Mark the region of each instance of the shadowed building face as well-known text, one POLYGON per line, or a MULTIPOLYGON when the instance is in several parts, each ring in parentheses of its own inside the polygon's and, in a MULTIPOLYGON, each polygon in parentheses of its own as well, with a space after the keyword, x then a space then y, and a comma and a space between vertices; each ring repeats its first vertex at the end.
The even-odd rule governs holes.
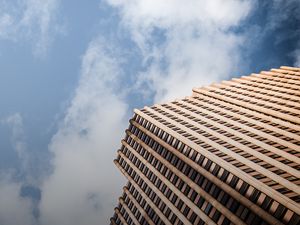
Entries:
POLYGON ((193 89, 193 95, 184 99, 137 110, 132 118, 116 160, 114 162, 128 180, 114 215, 111 219, 111 224, 271 224, 300 224, 300 218, 300 119, 300 68, 282 67, 267 72, 263 72, 200 88, 193 89))

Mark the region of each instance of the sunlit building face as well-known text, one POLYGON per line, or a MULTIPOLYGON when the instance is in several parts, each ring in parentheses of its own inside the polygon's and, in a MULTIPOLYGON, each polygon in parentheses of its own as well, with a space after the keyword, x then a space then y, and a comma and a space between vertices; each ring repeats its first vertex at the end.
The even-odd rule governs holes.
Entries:
POLYGON ((300 68, 282 67, 270 71, 243 77, 200 88, 194 88, 192 96, 165 104, 161 104, 135 111, 115 161, 116 165, 128 180, 110 224, 249 224, 300 224, 300 86, 300 68))

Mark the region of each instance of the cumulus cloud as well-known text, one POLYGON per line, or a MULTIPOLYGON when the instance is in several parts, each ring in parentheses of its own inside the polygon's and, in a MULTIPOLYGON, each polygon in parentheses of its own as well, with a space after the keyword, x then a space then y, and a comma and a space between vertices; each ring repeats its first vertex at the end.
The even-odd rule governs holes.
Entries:
POLYGON ((114 50, 107 43, 100 39, 95 39, 90 44, 83 57, 80 81, 77 89, 58 132, 53 138, 50 148, 54 155, 53 166, 54 170, 52 175, 45 182, 42 188, 43 192, 40 208, 41 212, 41 224, 56 225, 107 224, 114 208, 118 196, 125 181, 114 166, 112 161, 120 144, 120 140, 123 135, 127 122, 123 120, 126 116, 127 106, 123 100, 124 95, 120 90, 120 79, 122 75, 119 65, 119 59, 114 57, 114 50))
MULTIPOLYGON (((129 107, 125 100, 130 94, 130 90, 124 91, 123 80, 137 80, 134 87, 139 94, 151 93, 154 102, 160 102, 191 94, 191 89, 196 86, 201 86, 224 78, 237 72, 240 63, 243 59, 241 49, 247 40, 245 34, 236 31, 250 14, 255 2, 248 0, 235 1, 209 0, 198 1, 194 0, 181 1, 177 0, 106 0, 108 4, 118 10, 121 20, 122 29, 127 30, 140 51, 143 59, 143 71, 136 74, 124 74, 121 63, 123 59, 107 41, 97 37, 91 42, 82 58, 81 72, 78 86, 56 134, 48 147, 53 154, 53 173, 42 183, 42 197, 39 206, 39 225, 58 225, 107 224, 125 181, 121 174, 114 166, 112 161, 115 156, 125 129, 129 125, 126 120, 129 107)), ((17 40, 24 37, 34 40, 35 49, 45 51, 51 40, 51 27, 58 4, 58 0, 39 1, 35 0, 25 0, 12 3, 0 0, 0 39, 17 40), (25 5, 25 10, 16 10, 25 5)), ((0 203, 5 201, 7 195, 11 200, 11 206, 7 208, 0 204, 0 217, 4 224, 19 224, 17 218, 22 218, 22 224, 32 224, 32 202, 20 197, 21 184, 5 179, 0 179, 0 203), (14 211, 19 216, 12 217, 14 211)), ((6 123, 12 127, 12 142, 21 157, 27 151, 22 129, 22 118, 18 113, 6 119, 6 123)), ((300 63, 299 52, 297 52, 299 64, 300 63)))
MULTIPOLYGON (((128 92, 123 93, 121 88, 124 77, 120 63, 123 59, 116 55, 115 49, 100 38, 91 42, 82 59, 81 77, 73 99, 58 132, 53 138, 49 148, 54 154, 53 163, 53 173, 45 182, 42 187, 43 193, 40 205, 40 224, 47 225, 107 224, 121 190, 121 186, 125 182, 120 173, 114 166, 112 161, 120 144, 120 140, 127 125, 126 116, 128 106, 124 100, 128 92)), ((157 1, 154 5, 149 1, 115 1, 110 3, 119 9, 122 16, 124 26, 129 29, 133 39, 140 48, 143 55, 145 64, 150 63, 145 73, 139 74, 137 84, 141 86, 147 83, 156 94, 155 100, 164 100, 184 93, 188 95, 195 84, 200 85, 218 76, 223 75, 233 68, 238 58, 236 44, 242 43, 242 38, 230 32, 231 28, 239 23, 247 14, 250 9, 248 2, 242 2, 238 4, 232 0, 229 5, 218 2, 221 6, 218 15, 211 9, 215 6, 207 1, 203 10, 198 3, 196 9, 193 1, 188 4, 182 4, 179 0, 172 4, 161 3, 157 1), (155 29, 160 29, 165 40, 156 42, 155 29), (204 15, 199 16, 199 8, 204 15)))
POLYGON ((39 56, 43 56, 47 51, 49 46, 52 41, 54 34, 62 31, 62 26, 58 25, 56 15, 59 4, 59 0, 47 0, 43 1, 37 0, 28 0, 14 1, 0 0, 0 40, 8 40, 17 41, 26 40, 33 45, 33 50, 35 55, 39 56))
POLYGON ((0 224, 7 225, 31 225, 35 224, 35 219, 32 215, 32 203, 29 199, 20 197, 21 184, 17 182, 11 180, 11 178, 1 174, 0 177, 0 224))
POLYGON ((33 181, 28 170, 30 156, 27 149, 24 130, 23 119, 20 113, 15 113, 1 120, 0 121, 0 125, 6 125, 10 129, 11 135, 11 143, 13 148, 16 152, 19 161, 21 166, 20 170, 25 174, 25 180, 16 180, 15 177, 18 173, 14 170, 1 171, 0 176, 0 224, 9 225, 32 225, 36 224, 36 219, 32 213, 36 205, 31 198, 27 198, 27 196, 22 196, 21 193, 23 186, 33 181))
POLYGON ((234 71, 242 58, 240 54, 240 48, 245 38, 232 30, 243 21, 251 11, 252 7, 251 1, 236 1, 232 0, 228 1, 215 0, 199 1, 193 0, 185 1, 175 0, 177 1, 125 0, 108 0, 108 3, 120 10, 123 26, 127 28, 131 34, 132 38, 142 51, 145 63, 147 67, 146 71, 138 76, 138 85, 147 85, 155 94, 155 102, 160 101, 164 101, 190 94, 191 90, 194 86, 201 86, 225 77, 234 71))

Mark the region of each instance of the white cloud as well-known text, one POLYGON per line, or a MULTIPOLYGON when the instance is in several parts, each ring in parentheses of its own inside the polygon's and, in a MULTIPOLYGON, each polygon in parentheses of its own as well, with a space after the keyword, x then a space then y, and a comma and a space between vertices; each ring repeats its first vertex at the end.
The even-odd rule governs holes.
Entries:
MULTIPOLYGON (((120 140, 128 123, 124 120, 128 106, 123 102, 124 94, 120 92, 122 73, 120 69, 120 59, 105 41, 96 39, 89 46, 83 58, 81 76, 77 90, 58 133, 54 137, 49 148, 54 154, 53 166, 54 170, 52 175, 47 179, 42 187, 42 199, 40 204, 41 224, 46 225, 107 224, 109 217, 113 215, 113 209, 117 202, 117 196, 122 191, 121 187, 125 182, 121 174, 115 167, 112 161, 116 155, 116 151, 120 145, 120 140)), ((154 5, 149 1, 137 1, 125 6, 122 12, 124 24, 131 30, 133 40, 141 47, 145 61, 151 58, 153 62, 145 74, 137 79, 141 82, 146 82, 151 85, 156 92, 156 99, 160 100, 190 93, 193 86, 198 85, 203 81, 214 78, 198 77, 199 73, 214 72, 214 75, 223 70, 222 75, 232 68, 232 61, 236 61, 239 56, 234 56, 236 43, 240 43, 241 39, 230 33, 226 34, 231 26, 244 17, 243 10, 229 15, 230 7, 219 2, 222 6, 218 15, 213 12, 211 3, 207 2, 203 17, 199 16, 198 8, 203 9, 199 6, 196 11, 191 2, 186 9, 183 4, 178 1, 173 4, 165 4, 160 1, 154 5), (165 33, 167 40, 160 46, 152 36, 152 31, 156 28, 162 29, 165 33), (163 59, 169 64, 165 70, 159 66, 163 59), (205 20, 204 16, 210 16, 210 20, 205 20), (207 35, 200 35, 204 30, 207 35), (203 63, 209 61, 208 65, 203 63)), ((233 7, 249 7, 244 3, 240 5, 232 2, 233 7)))
POLYGON ((155 102, 168 100, 190 94, 193 86, 201 86, 225 77, 235 71, 241 59, 240 48, 244 41, 244 37, 232 31, 249 13, 252 7, 251 1, 238 1, 232 0, 228 1, 216 0, 199 1, 195 0, 184 1, 176 0, 161 1, 145 0, 108 0, 108 3, 120 10, 123 25, 130 31, 132 38, 140 48, 146 62, 152 60, 146 72, 139 76, 139 83, 147 84, 155 93, 155 102), (159 31, 162 35, 158 38, 154 31, 159 31))
POLYGON ((190 0, 186 1, 176 0, 168 0, 164 1, 154 0, 107 0, 111 5, 120 8, 122 15, 126 21, 131 25, 133 29, 140 28, 149 28, 152 26, 156 26, 168 28, 175 26, 198 22, 202 25, 212 26, 226 29, 233 25, 237 25, 240 19, 247 15, 247 10, 249 10, 249 1, 240 1, 230 0, 225 2, 221 0, 205 1, 200 1, 190 0), (241 8, 243 10, 235 10, 241 8), (234 9, 236 13, 232 13, 234 9))
POLYGON ((43 192, 40 208, 41 212, 41 224, 54 225, 108 224, 111 215, 122 186, 126 182, 114 166, 113 161, 116 155, 116 151, 120 146, 120 140, 128 123, 124 120, 126 116, 127 106, 123 101, 123 95, 119 90, 122 73, 119 68, 119 59, 114 58, 114 50, 99 38, 91 42, 82 60, 82 69, 79 84, 62 125, 50 144, 50 149, 54 154, 53 166, 54 170, 52 175, 45 182, 42 188, 43 192))
POLYGON ((11 115, 6 118, 1 120, 2 125, 3 124, 8 125, 11 131, 11 143, 13 148, 16 152, 19 158, 23 164, 23 169, 27 167, 28 159, 28 155, 26 151, 26 146, 24 130, 23 125, 23 121, 22 116, 18 113, 16 113, 11 115))
POLYGON ((26 135, 24 127, 23 118, 20 113, 15 113, 10 115, 5 118, 0 120, 0 125, 4 125, 9 128, 10 136, 10 140, 12 148, 16 153, 17 159, 18 164, 19 162, 19 167, 17 170, 22 173, 25 183, 33 185, 38 185, 42 176, 36 174, 38 174, 36 170, 38 166, 35 159, 36 155, 28 148, 26 135), (33 163, 35 163, 34 165, 33 167, 33 163))
MULTIPOLYGON (((120 63, 123 59, 118 56, 112 46, 102 39, 96 39, 91 42, 82 59, 81 73, 79 84, 61 125, 57 133, 53 138, 49 147, 54 156, 52 163, 53 167, 53 174, 47 178, 41 187, 42 191, 42 199, 40 203, 40 225, 55 225, 108 224, 109 217, 113 215, 113 209, 117 202, 117 198, 125 181, 120 172, 114 166, 112 161, 116 155, 116 151, 120 145, 120 140, 124 135, 124 130, 128 125, 126 114, 129 106, 124 101, 126 94, 121 91, 123 75, 120 63)), ((107 0, 107 2, 118 9, 122 20, 122 25, 130 32, 132 40, 140 47, 145 64, 146 70, 137 76, 137 87, 141 94, 148 86, 150 91, 154 93, 154 101, 164 101, 190 94, 193 87, 200 86, 213 82, 232 74, 237 68, 242 59, 240 50, 245 41, 244 36, 233 31, 251 12, 253 2, 249 0, 234 1, 208 0, 204 1, 190 0, 186 1, 174 0, 107 0)), ((37 0, 21 1, 26 10, 21 11, 11 8, 11 3, 1 9, 10 9, 0 11, 0 39, 16 39, 20 31, 22 37, 29 37, 38 40, 35 48, 45 51, 51 39, 51 25, 59 0, 48 0, 42 3, 37 0)), ((24 224, 30 223, 31 218, 28 210, 32 207, 29 202, 17 196, 21 184, 10 182, 5 182, 0 181, 0 202, 7 196, 11 196, 12 202, 11 213, 17 206, 20 210, 17 215, 24 215, 24 224)), ((7 123, 11 125, 18 137, 22 137, 22 117, 17 114, 7 119, 7 123)), ((22 138, 15 138, 15 149, 26 149, 22 138)), ((6 212, 0 203, 0 219, 2 212, 6 212)), ((7 221, 11 221, 11 214, 6 213, 7 221)))
POLYGON ((0 178, 0 224, 7 225, 31 225, 35 224, 35 220, 31 214, 32 206, 30 199, 20 197, 19 191, 20 193, 21 184, 13 181, 8 178, 1 175, 0 178))
MULTIPOLYGON (((30 199, 21 197, 20 193, 22 182, 17 182, 13 179, 14 171, 10 170, 6 170, 4 176, 3 171, 0 174, 0 224, 9 225, 32 225, 36 222, 32 215, 32 209, 33 205, 30 199)), ((21 163, 22 170, 26 172, 29 160, 29 156, 27 152, 24 132, 23 125, 23 121, 22 117, 19 113, 15 113, 5 118, 0 120, 0 124, 8 126, 11 132, 11 143, 13 148, 16 152, 19 160, 21 163)))
POLYGON ((39 56, 43 56, 47 52, 49 45, 50 45, 55 34, 62 32, 62 27, 58 25, 56 19, 56 15, 59 4, 59 0, 46 0, 42 1, 38 0, 26 0, 14 1, 0 0, 0 39, 7 40, 17 41, 21 41, 26 40, 33 45, 33 50, 35 55, 39 56))

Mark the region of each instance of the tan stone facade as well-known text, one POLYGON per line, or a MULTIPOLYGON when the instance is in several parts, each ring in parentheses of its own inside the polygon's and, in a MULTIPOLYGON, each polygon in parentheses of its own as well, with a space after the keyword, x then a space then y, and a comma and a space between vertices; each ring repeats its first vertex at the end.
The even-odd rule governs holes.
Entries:
POLYGON ((115 161, 116 165, 128 180, 114 215, 111 219, 111 224, 187 224, 300 224, 300 95, 300 68, 282 67, 267 72, 263 72, 200 88, 193 89, 193 95, 181 100, 136 110, 115 161))

